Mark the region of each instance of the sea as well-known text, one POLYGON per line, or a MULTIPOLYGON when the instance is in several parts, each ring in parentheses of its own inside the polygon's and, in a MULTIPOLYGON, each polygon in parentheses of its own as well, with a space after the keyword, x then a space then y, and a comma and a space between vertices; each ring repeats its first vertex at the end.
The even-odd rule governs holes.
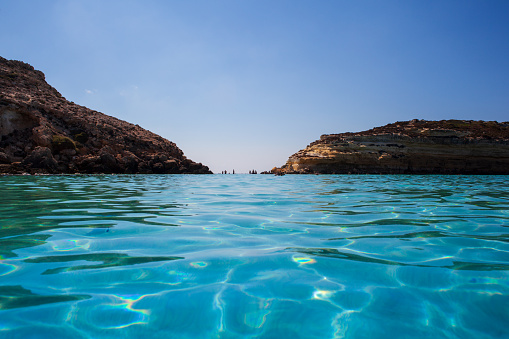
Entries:
POLYGON ((509 187, 506 176, 372 175, 215 175, 1 176, 0 184, 0 338, 357 338, 509 338, 509 187))

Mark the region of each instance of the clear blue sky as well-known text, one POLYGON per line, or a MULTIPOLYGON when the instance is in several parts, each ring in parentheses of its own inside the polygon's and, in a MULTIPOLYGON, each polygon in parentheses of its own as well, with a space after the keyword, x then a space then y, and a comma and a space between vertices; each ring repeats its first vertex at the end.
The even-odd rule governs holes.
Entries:
POLYGON ((436 120, 442 119, 509 120, 509 1, 384 0, 326 1, 291 0, 169 1, 92 0, 60 1, 0 0, 0 55, 6 58, 26 61, 46 74, 47 81, 71 101, 139 125, 175 142, 189 158, 207 165, 215 172, 223 170, 246 172, 251 169, 264 170, 283 165, 289 156, 325 134, 364 130, 399 120, 421 119, 436 120))

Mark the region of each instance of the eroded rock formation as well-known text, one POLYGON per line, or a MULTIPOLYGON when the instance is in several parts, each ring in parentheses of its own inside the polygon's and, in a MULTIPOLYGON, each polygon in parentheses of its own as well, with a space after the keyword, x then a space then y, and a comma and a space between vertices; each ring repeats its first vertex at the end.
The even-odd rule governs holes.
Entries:
POLYGON ((345 174, 349 173, 386 174, 509 174, 509 122, 449 120, 436 121, 412 120, 413 121, 398 122, 359 133, 348 133, 324 135, 304 149, 292 155, 284 166, 272 169, 272 173, 318 173, 345 174))
POLYGON ((68 101, 55 89, 46 83, 44 74, 28 64, 18 61, 8 60, 0 58, 0 173, 20 174, 25 173, 164 173, 211 173, 208 167, 186 158, 183 153, 174 143, 140 127, 68 101))

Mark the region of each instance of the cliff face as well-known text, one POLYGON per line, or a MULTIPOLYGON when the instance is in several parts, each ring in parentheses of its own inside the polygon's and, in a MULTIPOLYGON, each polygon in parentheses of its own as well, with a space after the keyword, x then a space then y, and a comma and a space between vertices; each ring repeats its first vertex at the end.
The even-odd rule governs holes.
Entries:
POLYGON ((44 74, 24 62, 8 60, 0 58, 0 173, 18 174, 23 173, 200 173, 211 173, 207 167, 186 158, 183 153, 174 143, 138 126, 70 102, 63 98, 58 91, 46 83, 44 74))
POLYGON ((345 174, 349 173, 390 174, 509 174, 509 122, 500 123, 492 121, 487 122, 481 121, 448 120, 438 121, 411 120, 413 121, 399 122, 357 133, 348 133, 325 135, 302 150, 291 156, 282 168, 275 168, 272 172, 295 173, 330 173, 345 174))

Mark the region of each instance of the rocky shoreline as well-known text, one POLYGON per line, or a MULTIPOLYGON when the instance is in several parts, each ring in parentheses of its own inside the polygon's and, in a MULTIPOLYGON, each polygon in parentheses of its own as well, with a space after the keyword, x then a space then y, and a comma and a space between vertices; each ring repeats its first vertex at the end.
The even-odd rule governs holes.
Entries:
MULTIPOLYGON (((200 174, 212 173, 208 167, 187 158, 176 144, 138 126, 76 104, 67 100, 54 88, 47 84, 44 74, 25 62, 0 58, 0 174, 159 174, 181 173, 200 174)), ((304 149, 290 156, 285 165, 263 173, 286 174, 467 174, 509 174, 509 122, 458 120, 429 121, 416 120, 399 122, 361 132, 323 135, 304 149)))
POLYGON ((509 174, 509 122, 457 120, 428 121, 416 120, 399 122, 361 132, 323 135, 316 141, 289 157, 285 165, 279 168, 273 168, 270 172, 278 174, 375 174, 509 174))
POLYGON ((45 75, 24 62, 0 58, 0 174, 101 174, 105 173, 124 174, 176 173, 207 174, 212 173, 208 167, 186 158, 176 144, 138 126, 76 104, 67 100, 45 81, 45 75))

